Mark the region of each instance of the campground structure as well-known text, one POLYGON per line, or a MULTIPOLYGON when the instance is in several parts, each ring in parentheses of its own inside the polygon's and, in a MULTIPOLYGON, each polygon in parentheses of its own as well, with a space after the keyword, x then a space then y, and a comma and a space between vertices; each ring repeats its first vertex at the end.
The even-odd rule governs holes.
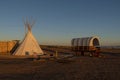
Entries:
POLYGON ((23 24, 25 24, 25 28, 27 28, 27 32, 24 38, 16 50, 13 54, 14 55, 19 56, 32 55, 36 54, 39 55, 43 55, 43 52, 39 45, 37 41, 33 35, 31 30, 33 26, 33 22, 31 23, 26 20, 27 21, 23 24))
POLYGON ((93 36, 91 37, 76 38, 73 38, 71 42, 72 48, 72 50, 76 52, 77 54, 77 52, 81 52, 81 55, 84 55, 84 52, 92 52, 96 53, 100 50, 100 46, 99 37, 95 36, 93 36))
POLYGON ((11 41, 0 41, 0 54, 4 54, 8 53, 8 54, 14 51, 17 46, 18 46, 19 42, 19 40, 13 40, 11 41))

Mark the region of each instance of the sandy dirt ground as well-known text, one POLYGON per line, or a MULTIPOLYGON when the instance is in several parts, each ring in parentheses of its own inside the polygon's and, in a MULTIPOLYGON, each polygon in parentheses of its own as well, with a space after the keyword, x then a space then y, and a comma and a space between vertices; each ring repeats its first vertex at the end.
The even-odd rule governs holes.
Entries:
MULTIPOLYGON (((115 53, 113 52, 109 52, 109 50, 105 51, 107 52, 102 52, 101 54, 102 56, 98 58, 99 57, 91 57, 86 54, 85 56, 76 56, 65 58, 59 59, 49 58, 37 60, 34 60, 26 58, 18 58, 11 56, 0 56, 0 80, 120 80, 120 52, 115 53)), ((62 52, 58 54, 65 54, 62 52)), ((47 51, 46 52, 47 54, 47 51)))

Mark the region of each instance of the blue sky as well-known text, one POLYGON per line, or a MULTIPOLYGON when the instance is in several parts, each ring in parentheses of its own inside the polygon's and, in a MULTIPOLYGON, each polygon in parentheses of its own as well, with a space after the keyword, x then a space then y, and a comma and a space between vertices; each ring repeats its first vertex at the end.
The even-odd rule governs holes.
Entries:
POLYGON ((70 42, 72 38, 80 37, 99 36, 101 45, 120 45, 120 0, 0 0, 0 40, 12 40, 17 39, 22 40, 24 36, 25 33, 23 20, 27 17, 31 17, 31 15, 35 21, 36 19, 36 23, 34 26, 32 30, 34 35, 41 45, 42 44, 61 45, 70 45, 70 42))

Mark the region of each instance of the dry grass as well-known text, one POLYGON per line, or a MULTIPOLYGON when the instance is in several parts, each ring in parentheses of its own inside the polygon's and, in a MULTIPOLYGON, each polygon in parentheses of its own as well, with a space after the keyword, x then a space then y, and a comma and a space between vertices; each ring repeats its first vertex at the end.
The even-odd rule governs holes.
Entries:
MULTIPOLYGON (((31 60, 26 58, 17 58, 13 56, 0 56, 0 80, 120 80, 120 54, 119 50, 117 53, 118 53, 117 55, 113 52, 116 50, 103 50, 101 54, 103 56, 101 57, 89 57, 88 55, 84 56, 72 57, 60 59, 53 59, 53 61, 51 57, 51 59, 43 59, 36 61, 31 60), (114 51, 112 52, 110 51, 114 51)), ((54 49, 52 47, 53 51, 52 52, 51 48, 47 47, 47 49, 44 48, 44 51, 47 53, 56 53, 54 52, 57 48, 59 55, 70 54, 74 52, 71 52, 70 48, 62 47, 63 48, 58 47, 54 49)))

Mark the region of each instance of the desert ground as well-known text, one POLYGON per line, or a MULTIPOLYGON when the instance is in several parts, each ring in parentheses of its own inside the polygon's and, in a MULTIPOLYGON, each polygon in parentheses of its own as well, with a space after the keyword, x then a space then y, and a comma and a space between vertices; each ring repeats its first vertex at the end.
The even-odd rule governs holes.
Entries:
POLYGON ((45 47, 44 45, 43 49, 46 54, 50 54, 52 53, 54 54, 57 50, 58 54, 58 58, 51 57, 51 58, 44 57, 39 60, 35 60, 31 58, 11 56, 12 55, 0 55, 0 80, 120 80, 120 49, 102 49, 101 52, 100 57, 91 57, 90 58, 89 53, 85 53, 85 56, 72 56, 72 54, 75 54, 69 48, 65 47, 53 47, 49 46, 45 47))

